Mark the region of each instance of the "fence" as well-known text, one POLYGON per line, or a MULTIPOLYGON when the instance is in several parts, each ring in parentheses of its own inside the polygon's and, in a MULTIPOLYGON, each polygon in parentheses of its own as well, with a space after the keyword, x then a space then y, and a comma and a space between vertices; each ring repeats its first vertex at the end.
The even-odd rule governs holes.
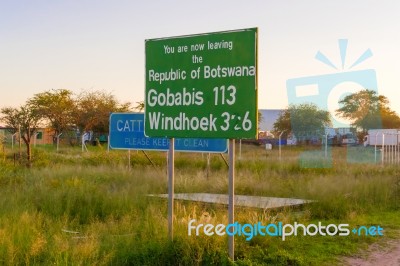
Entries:
MULTIPOLYGON (((400 164, 400 134, 390 133, 383 133, 382 136, 381 157, 381 163, 384 164, 400 164)), ((376 145, 374 149, 377 149, 376 145)))

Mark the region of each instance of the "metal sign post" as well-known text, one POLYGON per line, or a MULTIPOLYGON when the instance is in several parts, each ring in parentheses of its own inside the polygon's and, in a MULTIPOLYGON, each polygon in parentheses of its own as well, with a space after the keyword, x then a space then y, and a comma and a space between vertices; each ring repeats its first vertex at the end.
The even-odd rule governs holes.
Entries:
POLYGON ((173 228, 174 206, 174 138, 171 138, 168 153, 168 233, 170 240, 173 240, 173 228))
MULTIPOLYGON (((229 142, 229 180, 228 191, 229 195, 228 210, 228 224, 233 224, 234 222, 234 187, 235 165, 235 139, 230 139, 229 142)), ((230 235, 228 239, 228 250, 229 256, 233 261, 234 259, 234 236, 230 235)), ((231 226, 232 230, 234 229, 231 226)))
POLYGON ((210 168, 210 163, 211 155, 209 152, 206 157, 207 163, 206 171, 206 175, 207 179, 209 178, 210 168))
MULTIPOLYGON (((258 114, 257 93, 257 39, 257 28, 245 29, 166 38, 150 39, 145 41, 145 107, 144 129, 145 135, 154 138, 170 138, 168 157, 168 218, 169 238, 173 239, 174 161, 174 150, 179 147, 182 138, 194 139, 199 137, 213 139, 229 139, 229 198, 228 217, 229 223, 234 223, 234 183, 235 139, 257 139, 258 114)), ((234 260, 234 237, 229 235, 229 257, 234 260)), ((130 122, 119 129, 130 128, 130 122)), ((144 143, 146 139, 139 141, 131 139, 136 143, 144 143)))
POLYGON ((129 172, 131 169, 131 152, 132 151, 128 150, 128 168, 129 172))
POLYGON ((239 160, 241 160, 242 152, 242 139, 240 139, 239 142, 239 160))

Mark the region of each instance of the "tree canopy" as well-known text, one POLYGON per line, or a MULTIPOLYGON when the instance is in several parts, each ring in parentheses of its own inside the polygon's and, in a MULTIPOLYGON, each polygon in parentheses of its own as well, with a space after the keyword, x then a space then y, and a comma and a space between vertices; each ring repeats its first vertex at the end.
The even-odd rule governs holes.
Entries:
POLYGON ((131 105, 129 102, 121 103, 117 100, 115 96, 110 93, 102 91, 87 92, 85 91, 78 95, 76 101, 76 108, 74 111, 74 122, 76 126, 84 131, 91 130, 99 132, 108 132, 109 124, 109 119, 110 113, 115 112, 126 112, 131 111, 131 105))
POLYGON ((304 134, 306 133, 311 134, 315 134, 319 132, 323 135, 324 127, 329 126, 331 123, 329 112, 323 110, 319 108, 314 104, 310 103, 305 103, 296 105, 292 104, 286 110, 282 111, 277 120, 274 124, 274 131, 279 132, 285 131, 285 134, 289 134, 290 132, 296 135, 304 134))
POLYGON ((365 132, 369 129, 392 128, 400 128, 400 118, 389 106, 389 100, 384 95, 380 95, 375 91, 367 89, 348 95, 338 102, 342 106, 336 110, 336 114, 351 121, 351 124, 365 132))
POLYGON ((73 126, 74 118, 74 111, 76 108, 76 103, 72 91, 64 89, 60 89, 58 90, 51 90, 36 94, 30 99, 28 100, 29 104, 37 110, 38 114, 44 118, 48 122, 48 126, 54 129, 56 135, 65 131, 73 126))
POLYGON ((6 124, 6 126, 12 129, 15 134, 19 129, 20 136, 24 142, 26 146, 26 151, 28 162, 30 165, 31 157, 31 139, 33 135, 39 126, 41 121, 42 117, 36 109, 28 103, 18 108, 10 107, 5 107, 1 109, 2 116, 1 120, 6 124))
POLYGON ((64 89, 58 90, 50 90, 35 94, 32 98, 28 99, 24 105, 18 108, 10 107, 5 107, 0 110, 2 115, 0 120, 15 133, 20 129, 21 137, 26 145, 28 161, 30 162, 31 158, 31 148, 30 143, 33 135, 39 126, 46 125, 54 129, 56 135, 66 132, 71 134, 71 130, 79 129, 82 131, 92 130, 101 133, 107 133, 109 128, 109 117, 111 112, 124 112, 131 111, 130 102, 120 103, 115 96, 110 93, 102 91, 83 92, 76 96, 72 91, 64 89))

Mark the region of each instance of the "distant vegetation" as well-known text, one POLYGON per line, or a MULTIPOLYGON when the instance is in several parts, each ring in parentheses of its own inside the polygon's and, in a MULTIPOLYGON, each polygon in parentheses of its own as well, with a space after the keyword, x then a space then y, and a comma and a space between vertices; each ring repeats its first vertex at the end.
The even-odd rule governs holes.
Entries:
POLYGON ((370 90, 362 90, 362 91, 348 95, 338 103, 342 106, 335 112, 341 116, 348 119, 352 122, 352 126, 355 127, 365 133, 370 129, 391 128, 400 128, 400 118, 397 113, 392 110, 389 106, 389 102, 388 98, 382 95, 378 95, 376 91, 370 90))
POLYGON ((329 112, 325 110, 320 109, 317 105, 310 103, 305 103, 296 105, 292 104, 285 110, 281 113, 277 120, 274 124, 274 131, 279 132, 285 131, 286 135, 290 133, 303 132, 307 131, 310 132, 324 132, 324 127, 331 126, 331 120, 329 112))
POLYGON ((121 103, 112 94, 102 91, 91 91, 93 92, 84 91, 76 96, 72 91, 63 89, 51 90, 36 94, 31 98, 27 100, 25 104, 20 107, 3 107, 0 111, 2 115, 0 119, 13 133, 20 131, 21 136, 26 146, 27 159, 29 166, 31 161, 31 139, 38 127, 45 126, 54 129, 56 135, 78 130, 82 132, 91 130, 99 132, 108 132, 109 122, 109 116, 111 112, 124 112, 131 111, 131 102, 121 103))
MULTIPOLYGON (((400 128, 400 118, 397 113, 390 108, 388 98, 382 95, 379 95, 374 91, 366 89, 346 96, 339 102, 340 108, 336 110, 336 114, 344 118, 349 120, 349 125, 365 135, 369 129, 392 128, 400 128)), ((302 104, 292 104, 285 110, 281 113, 274 125, 274 131, 279 132, 286 131, 286 134, 305 131, 312 132, 324 132, 323 128, 331 125, 331 120, 329 112, 321 109, 316 105, 312 103, 304 103, 302 104)))

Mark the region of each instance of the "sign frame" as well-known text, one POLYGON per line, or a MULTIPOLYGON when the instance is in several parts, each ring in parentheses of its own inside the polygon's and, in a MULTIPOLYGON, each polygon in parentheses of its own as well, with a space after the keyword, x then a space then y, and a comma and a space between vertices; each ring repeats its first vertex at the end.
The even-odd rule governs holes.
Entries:
POLYGON ((145 40, 145 135, 153 137, 184 138, 197 138, 195 137, 238 139, 257 139, 258 123, 258 59, 258 28, 244 29, 152 39, 145 40))
MULTIPOLYGON (((140 130, 144 124, 144 113, 134 112, 115 112, 110 114, 109 121, 109 144, 108 144, 111 149, 122 150, 132 150, 155 151, 168 151, 170 140, 166 138, 153 138, 145 136, 144 132, 140 130), (139 148, 132 147, 131 143, 124 146, 116 140, 116 138, 127 137, 131 138, 134 137, 142 139, 141 142, 145 142, 150 144, 152 141, 156 141, 161 144, 162 148, 151 148, 147 147, 139 148), (119 117, 123 117, 124 124, 127 128, 129 132, 116 133, 115 129, 114 124, 119 117), (136 126, 140 131, 131 131, 130 129, 134 128, 136 126), (135 116, 142 116, 141 120, 135 116), (125 121, 130 121, 130 123, 126 125, 125 121), (168 144, 163 146, 164 142, 168 142, 168 144), (142 136, 139 132, 143 132, 142 136), (159 142, 163 142, 162 144, 159 142)), ((177 138, 175 141, 175 151, 181 152, 206 153, 228 153, 228 139, 217 139, 209 138, 211 139, 197 138, 177 138), (199 143, 207 141, 207 144, 216 149, 200 149, 202 148, 195 149, 185 148, 187 145, 184 143, 188 141, 193 142, 197 141, 199 143)))

